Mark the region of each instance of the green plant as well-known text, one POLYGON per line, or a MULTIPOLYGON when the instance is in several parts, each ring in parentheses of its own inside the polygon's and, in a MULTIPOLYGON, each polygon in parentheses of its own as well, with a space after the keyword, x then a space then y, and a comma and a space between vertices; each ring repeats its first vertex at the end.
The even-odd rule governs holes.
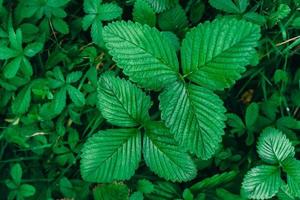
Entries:
POLYGON ((261 199, 271 198, 276 195, 281 188, 282 187, 284 191, 288 191, 291 195, 295 197, 299 197, 300 195, 299 191, 300 181, 298 174, 300 173, 300 162, 294 158, 295 154, 294 148, 290 142, 282 132, 276 129, 272 128, 266 128, 261 134, 257 146, 257 151, 259 156, 266 165, 262 165, 252 168, 246 175, 244 179, 242 188, 248 198, 261 199), (281 168, 287 175, 287 183, 285 183, 281 178, 281 168), (285 185, 286 185, 287 184, 287 190, 285 185))
MULTIPOLYGON (((210 23, 201 24, 190 32, 183 41, 181 52, 182 68, 184 75, 179 74, 179 64, 177 60, 176 51, 164 35, 157 30, 145 25, 129 22, 116 22, 104 28, 104 40, 118 66, 122 67, 131 80, 148 89, 159 90, 163 88, 163 92, 159 96, 162 118, 172 134, 181 147, 195 154, 202 159, 209 159, 218 148, 223 132, 225 117, 225 110, 219 97, 212 92, 212 90, 220 90, 230 86, 234 81, 240 77, 240 73, 245 70, 244 66, 249 64, 255 53, 254 49, 260 36, 258 26, 246 22, 228 18, 222 18, 210 23), (212 30, 231 27, 224 35, 213 35, 212 30), (235 27, 240 29, 240 34, 234 38, 231 32, 235 27), (213 39, 206 38, 210 35, 213 39), (223 75, 228 72, 228 76, 223 75), (204 44, 199 46, 195 44, 204 44)), ((140 137, 136 131, 130 131, 119 130, 126 137, 118 139, 117 133, 112 132, 103 133, 103 142, 100 135, 90 139, 83 149, 81 171, 85 180, 103 182, 128 179, 133 175, 140 159, 140 137), (119 147, 104 157, 100 151, 91 146, 103 147, 106 140, 110 140, 109 135, 117 140, 109 145, 108 149, 126 145, 120 153, 129 156, 112 158, 109 166, 102 167, 98 160, 102 159, 108 163, 107 156, 117 154, 119 147), (107 174, 112 165, 115 165, 115 171, 111 175, 107 174), (125 163, 131 157, 136 157, 133 162, 125 163), (122 167, 129 171, 119 172, 122 167), (128 143, 121 143, 125 138, 128 143), (124 165, 116 164, 120 162, 124 165)), ((157 132, 154 127, 147 131, 147 122, 149 118, 147 111, 151 105, 149 98, 143 97, 137 89, 125 82, 119 84, 116 80, 104 79, 99 80, 99 107, 105 119, 114 125, 129 127, 145 124, 146 132, 157 132)), ((152 166, 169 161, 164 156, 154 152, 154 142, 145 140, 142 147, 151 149, 144 152, 144 159, 153 171, 163 177, 176 181, 184 181, 189 180, 195 176, 195 168, 180 166, 180 170, 174 167, 173 172, 167 169, 171 167, 167 163, 160 166, 152 166), (150 152, 158 156, 151 158, 150 152), (185 171, 179 171, 186 167, 185 171)), ((172 160, 179 163, 183 156, 175 156, 172 160)), ((157 137, 156 143, 165 142, 163 136, 157 137)), ((187 165, 192 166, 190 161, 186 161, 187 165)))
POLYGON ((258 199, 299 200, 299 172, 300 90, 299 47, 300 43, 299 0, 179 0, 0 0, 0 199, 26 199, 167 200, 175 199, 192 200, 235 200, 258 199))

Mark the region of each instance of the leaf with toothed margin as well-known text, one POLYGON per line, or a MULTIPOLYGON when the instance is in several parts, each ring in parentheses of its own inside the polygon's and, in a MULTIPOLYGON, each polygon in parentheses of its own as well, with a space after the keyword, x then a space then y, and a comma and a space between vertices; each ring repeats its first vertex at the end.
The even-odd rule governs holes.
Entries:
POLYGON ((225 113, 226 109, 224 108, 222 100, 215 94, 211 91, 205 88, 192 84, 186 84, 179 82, 175 82, 164 89, 164 90, 159 97, 160 103, 160 108, 162 112, 162 118, 165 122, 166 126, 170 128, 176 139, 182 147, 197 155, 200 159, 209 159, 216 151, 224 133, 225 121, 226 120, 225 113))

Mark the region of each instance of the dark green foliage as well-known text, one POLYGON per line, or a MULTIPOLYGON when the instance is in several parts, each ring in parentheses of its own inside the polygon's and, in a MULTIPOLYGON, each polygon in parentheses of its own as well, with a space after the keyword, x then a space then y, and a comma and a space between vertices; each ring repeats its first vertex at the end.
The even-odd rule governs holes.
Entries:
POLYGON ((300 25, 299 0, 98 0, 0 0, 0 189, 0 199, 16 200, 31 199, 159 200, 231 200, 264 199, 295 200, 300 199, 300 160, 299 155, 300 107, 300 72, 299 65, 300 25))

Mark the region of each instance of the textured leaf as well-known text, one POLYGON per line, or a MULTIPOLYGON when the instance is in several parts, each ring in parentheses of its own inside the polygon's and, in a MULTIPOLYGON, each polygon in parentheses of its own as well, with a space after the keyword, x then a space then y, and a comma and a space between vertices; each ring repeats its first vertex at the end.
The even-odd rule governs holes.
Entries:
POLYGON ((113 3, 105 3, 100 5, 99 10, 97 17, 97 19, 104 20, 102 21, 107 21, 115 19, 121 16, 122 14, 122 10, 117 4, 113 3))
POLYGON ((152 7, 157 13, 161 12, 172 7, 172 6, 177 5, 175 4, 179 1, 177 0, 146 0, 152 7))
POLYGON ((158 122, 151 122, 146 125, 146 134, 143 141, 143 155, 146 163, 150 168, 154 172, 167 180, 176 181, 187 181, 193 179, 196 175, 196 168, 193 162, 187 153, 180 147, 178 145, 173 138, 169 131, 162 123, 158 122))
POLYGON ((222 101, 219 97, 209 90, 192 84, 187 86, 179 82, 175 82, 167 87, 159 97, 160 103, 160 108, 162 112, 162 119, 165 120, 166 126, 170 128, 172 133, 175 135, 175 139, 179 142, 182 147, 189 150, 202 159, 209 159, 215 152, 218 147, 224 133, 223 129, 225 126, 225 109, 222 101))
POLYGON ((277 194, 278 199, 281 200, 295 200, 293 193, 292 195, 290 190, 288 186, 289 185, 282 185, 278 193, 277 194))
POLYGON ((111 182, 115 180, 126 180, 133 176, 136 170, 141 159, 141 136, 139 131, 135 129, 117 129, 111 130, 101 131, 95 134, 90 138, 87 141, 84 145, 82 150, 81 161, 80 166, 81 174, 84 180, 90 182, 111 182))
POLYGON ((194 192, 199 192, 205 189, 210 189, 216 187, 220 185, 224 185, 225 183, 229 182, 235 178, 238 174, 236 171, 232 171, 228 172, 225 172, 221 174, 217 174, 211 177, 207 178, 206 178, 195 184, 191 186, 190 190, 194 192))
POLYGON ((177 79, 178 67, 178 62, 175 50, 166 37, 156 29, 148 26, 130 22, 115 22, 105 27, 103 33, 104 40, 109 51, 118 66, 124 69, 124 73, 129 76, 132 81, 136 82, 142 86, 151 89, 158 89, 177 79))
POLYGON ((105 74, 100 77, 98 84, 98 106, 104 118, 108 120, 108 122, 114 125, 126 127, 133 127, 138 125, 150 119, 148 111, 151 107, 152 103, 149 97, 144 94, 143 91, 128 81, 114 77, 109 74, 105 74))
POLYGON ((158 181, 155 185, 154 190, 152 193, 148 194, 146 194, 147 199, 154 200, 162 200, 177 199, 181 199, 181 196, 182 192, 178 186, 169 182, 158 181))
POLYGON ((28 87, 24 87, 18 94, 12 103, 12 112, 17 115, 19 115, 23 114, 27 112, 30 105, 31 99, 31 86, 26 86, 28 87))
POLYGON ((150 6, 145 0, 136 0, 135 4, 134 5, 133 13, 132 13, 134 21, 143 24, 147 24, 150 26, 154 27, 156 23, 156 15, 154 11, 150 6))
POLYGON ((252 199, 266 199, 275 196, 279 189, 282 183, 282 181, 280 177, 280 169, 276 166, 261 165, 251 169, 245 176, 242 185, 242 189, 244 190, 247 197, 252 199))
POLYGON ((295 155, 295 151, 294 148, 291 143, 282 132, 274 128, 266 128, 261 134, 259 138, 259 140, 257 144, 257 150, 259 155, 261 159, 267 163, 272 164, 276 164, 280 163, 289 157, 293 157, 295 155))
POLYGON ((219 90, 231 86, 235 81, 241 77, 241 73, 245 71, 245 66, 249 64, 256 52, 255 48, 260 37, 260 31, 259 26, 253 24, 245 21, 227 17, 223 17, 215 20, 212 22, 208 22, 199 25, 186 35, 185 39, 183 41, 181 55, 183 70, 184 74, 192 81, 203 86, 213 89, 217 89, 219 90))
POLYGON ((288 187, 291 193, 295 196, 300 197, 300 161, 293 158, 288 158, 282 163, 284 171, 287 173, 287 179, 288 187))
POLYGON ((168 31, 176 31, 184 29, 188 24, 187 16, 186 15, 184 10, 180 5, 176 5, 176 6, 169 9, 159 15, 158 20, 159 27, 163 30, 168 31))

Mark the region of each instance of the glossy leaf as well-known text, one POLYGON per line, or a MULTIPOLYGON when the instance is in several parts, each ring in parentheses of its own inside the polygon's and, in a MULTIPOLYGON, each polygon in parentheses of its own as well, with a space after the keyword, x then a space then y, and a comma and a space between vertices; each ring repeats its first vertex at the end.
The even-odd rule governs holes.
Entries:
POLYGON ((141 136, 139 131, 135 129, 112 129, 110 130, 100 131, 92 136, 84 145, 82 152, 81 158, 80 169, 82 177, 85 181, 102 183, 115 181, 116 180, 127 180, 133 176, 136 170, 141 159, 141 136))
POLYGON ((216 151, 224 133, 225 121, 226 120, 225 111, 226 111, 220 98, 208 89, 195 85, 185 85, 179 82, 172 83, 163 91, 159 97, 160 103, 160 108, 162 112, 162 119, 165 120, 166 126, 170 128, 171 132, 182 147, 196 154, 200 159, 209 159, 216 151))

